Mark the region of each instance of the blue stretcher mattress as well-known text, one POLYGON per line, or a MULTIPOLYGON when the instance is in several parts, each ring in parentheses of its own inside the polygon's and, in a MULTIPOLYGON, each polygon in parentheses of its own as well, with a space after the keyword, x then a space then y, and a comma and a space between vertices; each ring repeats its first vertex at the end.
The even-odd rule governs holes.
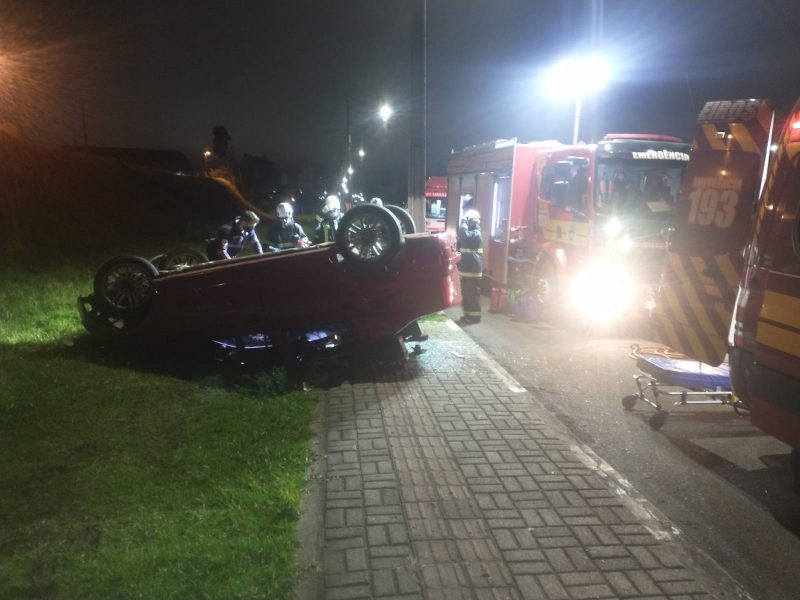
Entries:
POLYGON ((645 373, 653 377, 662 385, 672 385, 695 389, 731 391, 729 371, 729 366, 727 362, 714 367, 695 360, 670 358, 657 355, 643 355, 637 356, 637 367, 645 373))

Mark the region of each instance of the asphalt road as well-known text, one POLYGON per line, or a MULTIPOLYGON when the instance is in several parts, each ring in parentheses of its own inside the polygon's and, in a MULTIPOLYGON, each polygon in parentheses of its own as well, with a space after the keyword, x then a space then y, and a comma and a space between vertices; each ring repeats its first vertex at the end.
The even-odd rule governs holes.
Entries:
MULTIPOLYGON (((484 313, 482 323, 465 327, 466 331, 585 444, 614 468, 644 497, 666 516, 686 540, 706 554, 739 581, 754 600, 800 600, 800 496, 795 494, 790 465, 790 448, 752 426, 746 416, 737 415, 729 405, 670 406, 670 414, 660 431, 653 430, 647 421, 655 409, 638 401, 632 411, 623 410, 621 398, 636 391, 633 376, 637 371, 635 361, 629 357, 631 343, 646 347, 659 346, 654 341, 607 332, 594 335, 573 324, 519 323, 505 315, 484 313)), ((460 306, 448 312, 455 321, 460 315, 460 306)))

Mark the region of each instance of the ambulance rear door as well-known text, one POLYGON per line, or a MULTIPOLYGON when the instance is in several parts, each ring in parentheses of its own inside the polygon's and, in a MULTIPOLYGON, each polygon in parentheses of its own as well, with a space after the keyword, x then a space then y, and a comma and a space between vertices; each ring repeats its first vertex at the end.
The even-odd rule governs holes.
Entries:
MULTIPOLYGON (((759 208, 749 255, 750 273, 744 292, 750 295, 745 302, 749 313, 760 308, 755 326, 755 363, 749 375, 749 393, 752 423, 796 448, 800 448, 800 220, 797 215, 800 208, 800 101, 797 102, 778 147, 759 208)), ((745 329, 752 330, 752 323, 744 323, 745 329)))

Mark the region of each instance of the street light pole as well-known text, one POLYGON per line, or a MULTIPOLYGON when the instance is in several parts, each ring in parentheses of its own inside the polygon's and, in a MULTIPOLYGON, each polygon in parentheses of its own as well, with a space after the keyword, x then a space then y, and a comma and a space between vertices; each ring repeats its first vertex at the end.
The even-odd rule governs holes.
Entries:
POLYGON ((572 143, 574 145, 578 143, 579 135, 579 128, 581 113, 581 104, 582 96, 580 93, 576 95, 575 106, 572 143))
POLYGON ((426 0, 413 0, 413 29, 411 71, 411 106, 410 149, 408 183, 408 208, 417 229, 424 232, 425 224, 425 208, 426 130, 426 12, 427 4, 426 0))
POLYGON ((347 153, 347 168, 350 169, 352 165, 352 147, 351 126, 351 122, 350 101, 349 96, 346 100, 346 119, 347 153))
POLYGON ((346 203, 351 205, 352 182, 350 181, 352 178, 352 150, 351 121, 350 98, 346 96, 346 133, 347 155, 347 163, 345 169, 346 177, 348 177, 348 184, 346 192, 346 203))

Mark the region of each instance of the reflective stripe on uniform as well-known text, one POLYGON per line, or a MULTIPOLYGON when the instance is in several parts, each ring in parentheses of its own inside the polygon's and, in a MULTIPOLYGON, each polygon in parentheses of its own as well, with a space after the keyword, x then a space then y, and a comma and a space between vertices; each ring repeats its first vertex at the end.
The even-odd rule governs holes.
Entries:
POLYGON ((474 249, 461 248, 460 250, 459 248, 459 252, 467 254, 483 254, 482 248, 472 250, 474 249))
POLYGON ((467 272, 461 271, 460 274, 461 277, 466 277, 477 278, 482 277, 482 273, 477 273, 467 272))

